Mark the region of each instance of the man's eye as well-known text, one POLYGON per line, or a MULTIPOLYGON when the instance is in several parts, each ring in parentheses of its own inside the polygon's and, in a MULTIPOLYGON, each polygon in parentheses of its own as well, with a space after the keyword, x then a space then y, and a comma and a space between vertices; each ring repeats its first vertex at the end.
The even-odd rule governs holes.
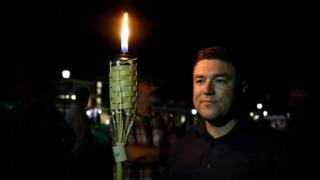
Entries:
POLYGON ((196 82, 196 84, 200 84, 204 83, 204 80, 202 79, 198 79, 194 82, 196 82))
POLYGON ((215 84, 226 84, 228 82, 226 80, 222 79, 217 79, 213 82, 215 82, 215 84))

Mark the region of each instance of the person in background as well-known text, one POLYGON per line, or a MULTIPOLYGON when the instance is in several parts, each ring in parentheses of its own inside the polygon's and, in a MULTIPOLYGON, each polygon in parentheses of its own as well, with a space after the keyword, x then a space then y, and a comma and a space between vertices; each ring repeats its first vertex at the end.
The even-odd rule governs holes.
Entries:
POLYGON ((319 179, 320 176, 317 170, 319 166, 314 166, 320 161, 319 150, 320 152, 319 140, 320 136, 318 132, 318 128, 320 124, 318 115, 316 114, 318 108, 316 106, 317 102, 315 93, 313 88, 306 84, 297 82, 289 87, 288 92, 288 111, 290 115, 290 118, 287 124, 285 131, 288 135, 290 161, 289 163, 291 172, 290 175, 290 179, 294 180, 299 179, 319 179))
POLYGON ((240 67, 239 60, 225 48, 216 46, 203 49, 199 51, 193 70, 193 104, 202 118, 202 122, 195 128, 178 141, 171 151, 164 179, 176 179, 193 180, 203 179, 226 180, 261 180, 280 179, 284 174, 285 170, 286 154, 285 137, 280 132, 269 127, 261 126, 243 118, 242 109, 244 103, 243 98, 247 87, 240 67))
POLYGON ((55 105, 55 99, 56 95, 54 86, 49 80, 39 76, 36 72, 19 72, 15 80, 14 96, 16 104, 4 119, 7 125, 7 134, 8 144, 4 145, 8 151, 9 163, 5 166, 9 166, 10 179, 54 180, 68 180, 67 169, 67 161, 68 153, 75 141, 74 135, 70 126, 66 123, 64 118, 55 105))
POLYGON ((128 137, 128 140, 126 148, 128 160, 125 162, 124 169, 124 179, 130 179, 149 180, 160 179, 161 176, 165 167, 170 148, 176 141, 175 127, 172 116, 169 113, 156 111, 152 107, 158 102, 158 98, 157 94, 158 88, 154 77, 146 74, 139 75, 138 80, 138 92, 136 114, 133 126, 128 137))
POLYGON ((90 176, 90 161, 92 136, 91 133, 91 128, 88 116, 86 114, 86 109, 90 95, 88 89, 84 87, 76 89, 75 96, 76 94, 76 99, 69 112, 66 117, 66 121, 72 128, 76 137, 76 141, 70 152, 71 161, 70 164, 70 171, 71 179, 88 179, 90 176))

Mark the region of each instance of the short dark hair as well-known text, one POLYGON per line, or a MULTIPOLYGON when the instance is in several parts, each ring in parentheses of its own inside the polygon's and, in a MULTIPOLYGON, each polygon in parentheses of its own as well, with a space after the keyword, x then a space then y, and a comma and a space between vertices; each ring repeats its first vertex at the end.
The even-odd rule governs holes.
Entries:
POLYGON ((235 52, 231 52, 228 48, 228 51, 225 47, 219 46, 211 46, 213 47, 204 48, 198 51, 197 54, 197 58, 195 62, 194 67, 200 61, 206 59, 217 59, 217 60, 232 64, 236 71, 236 74, 239 81, 243 81, 245 79, 243 74, 241 65, 240 64, 240 57, 237 56, 235 52))
POLYGON ((218 46, 214 46, 212 47, 206 48, 199 50, 197 54, 197 58, 196 62, 197 62, 204 59, 218 59, 224 61, 229 61, 230 57, 229 58, 229 54, 226 48, 218 46))
POLYGON ((205 59, 211 60, 214 59, 231 64, 234 68, 236 72, 236 83, 237 83, 235 87, 236 92, 235 99, 236 97, 235 104, 232 111, 233 111, 242 118, 242 117, 246 117, 247 107, 245 103, 246 94, 245 92, 247 88, 247 80, 244 68, 240 62, 241 62, 241 58, 240 56, 235 49, 232 49, 232 53, 230 49, 227 50, 225 47, 217 46, 212 46, 214 47, 205 48, 198 51, 196 60, 194 66, 195 67, 198 62, 205 59))

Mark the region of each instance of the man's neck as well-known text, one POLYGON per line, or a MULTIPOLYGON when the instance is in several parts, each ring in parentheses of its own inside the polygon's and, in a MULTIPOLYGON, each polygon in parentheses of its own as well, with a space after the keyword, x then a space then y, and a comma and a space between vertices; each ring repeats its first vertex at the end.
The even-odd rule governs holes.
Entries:
POLYGON ((217 127, 212 125, 207 121, 205 121, 206 128, 208 133, 215 139, 219 138, 229 133, 234 127, 237 123, 238 121, 237 119, 233 119, 230 121, 225 125, 220 127, 217 127))

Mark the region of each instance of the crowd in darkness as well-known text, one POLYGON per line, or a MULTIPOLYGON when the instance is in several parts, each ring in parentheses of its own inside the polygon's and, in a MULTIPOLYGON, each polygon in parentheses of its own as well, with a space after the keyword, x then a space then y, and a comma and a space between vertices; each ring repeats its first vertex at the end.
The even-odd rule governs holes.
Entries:
MULTIPOLYGON (((57 108, 55 102, 57 93, 52 82, 35 76, 33 73, 22 72, 17 74, 14 81, 14 85, 11 92, 7 92, 11 96, 12 107, 8 108, 2 104, 1 107, 1 136, 3 140, 2 156, 4 160, 2 162, 6 170, 4 177, 36 179, 72 179, 73 177, 82 178, 94 177, 98 165, 94 165, 100 157, 93 155, 102 150, 96 149, 87 138, 86 141, 92 148, 85 152, 85 156, 79 156, 72 154, 77 138, 74 129, 57 108), (91 164, 94 166, 83 166, 81 172, 87 172, 87 173, 75 175, 77 171, 75 164, 80 162, 86 164, 91 164), (80 159, 73 159, 76 157, 80 159)), ((290 179, 310 178, 316 176, 317 168, 314 164, 319 161, 318 153, 319 149, 317 144, 319 137, 317 130, 319 124, 316 112, 317 108, 317 96, 313 87, 309 84, 297 83, 287 87, 286 96, 280 97, 287 101, 285 108, 291 115, 286 127, 280 131, 285 134, 288 139, 288 156, 293 158, 289 159, 288 163, 290 179)), ((99 164, 110 168, 105 175, 110 178, 112 177, 112 168, 114 161, 112 157, 111 146, 108 150, 109 154, 107 158, 100 158, 106 161, 99 164)), ((183 136, 186 131, 179 129, 180 134, 177 134, 178 139, 183 136)), ((188 128, 196 124, 189 124, 188 128)))
POLYGON ((43 76, 39 77, 37 73, 28 71, 20 71, 15 76, 11 87, 11 91, 6 94, 11 96, 1 97, 1 135, 3 142, 1 157, 4 170, 3 178, 18 179, 25 178, 30 179, 55 180, 88 179, 103 175, 103 177, 109 178, 113 175, 111 171, 113 162, 111 149, 106 144, 93 144, 91 134, 91 125, 85 113, 85 108, 89 99, 89 91, 84 88, 77 89, 78 100, 74 103, 73 114, 70 112, 66 115, 58 109, 56 104, 57 92, 53 81, 43 76), (106 170, 104 174, 98 172, 103 166, 106 170))

